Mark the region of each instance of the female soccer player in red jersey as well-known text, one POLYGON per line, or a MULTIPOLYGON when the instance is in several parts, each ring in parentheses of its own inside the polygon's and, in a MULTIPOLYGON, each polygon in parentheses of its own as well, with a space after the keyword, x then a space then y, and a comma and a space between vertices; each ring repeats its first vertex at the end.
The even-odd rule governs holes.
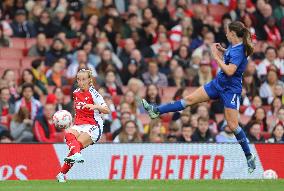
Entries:
POLYGON ((68 156, 64 160, 65 162, 61 168, 60 172, 56 177, 59 182, 66 182, 65 178, 65 174, 70 170, 74 163, 83 163, 84 159, 80 151, 93 143, 96 143, 100 138, 103 132, 103 120, 101 114, 109 114, 109 109, 102 96, 97 92, 93 86, 92 73, 89 69, 81 69, 77 74, 77 81, 79 88, 73 92, 75 115, 74 120, 74 124, 71 128, 66 131, 65 139, 70 151, 68 156))

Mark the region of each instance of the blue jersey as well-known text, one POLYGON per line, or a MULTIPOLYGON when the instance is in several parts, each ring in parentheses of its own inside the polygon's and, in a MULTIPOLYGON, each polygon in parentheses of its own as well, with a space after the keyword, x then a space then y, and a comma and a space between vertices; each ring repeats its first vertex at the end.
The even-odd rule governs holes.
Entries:
POLYGON ((233 75, 231 76, 226 75, 222 70, 218 73, 216 77, 213 81, 216 88, 221 91, 225 91, 238 94, 241 94, 242 90, 242 80, 243 72, 245 71, 248 61, 247 57, 245 54, 245 47, 243 43, 241 43, 233 46, 231 45, 229 46, 224 54, 224 60, 225 64, 229 64, 229 63, 237 65, 237 69, 233 75))

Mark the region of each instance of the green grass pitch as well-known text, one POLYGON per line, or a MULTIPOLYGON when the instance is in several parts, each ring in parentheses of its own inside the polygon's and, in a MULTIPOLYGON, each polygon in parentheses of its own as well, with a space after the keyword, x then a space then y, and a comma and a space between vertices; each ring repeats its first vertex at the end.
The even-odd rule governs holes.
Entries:
POLYGON ((66 183, 58 183, 55 181, 0 181, 0 191, 148 191, 146 190, 153 191, 284 191, 284 180, 191 180, 187 181, 183 180, 125 180, 100 181, 90 180, 88 181, 69 181, 66 183))

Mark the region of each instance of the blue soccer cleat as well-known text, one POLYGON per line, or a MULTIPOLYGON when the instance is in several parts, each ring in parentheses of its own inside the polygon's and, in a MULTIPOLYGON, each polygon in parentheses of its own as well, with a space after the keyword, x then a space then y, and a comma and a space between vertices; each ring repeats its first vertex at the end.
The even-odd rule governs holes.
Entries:
POLYGON ((159 117, 160 116, 159 112, 156 107, 150 104, 144 99, 141 100, 143 101, 141 101, 144 108, 148 113, 151 119, 154 119, 159 117))
POLYGON ((251 173, 256 169, 256 157, 253 153, 252 155, 247 157, 248 172, 251 173))
POLYGON ((77 163, 83 163, 84 161, 84 159, 81 153, 76 153, 73 155, 65 158, 64 161, 67 163, 72 163, 70 164, 77 163))

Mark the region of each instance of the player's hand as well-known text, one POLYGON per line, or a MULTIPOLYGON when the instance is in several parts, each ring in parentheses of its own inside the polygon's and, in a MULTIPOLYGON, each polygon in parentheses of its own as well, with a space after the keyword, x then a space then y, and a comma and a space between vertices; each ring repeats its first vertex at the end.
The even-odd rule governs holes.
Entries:
POLYGON ((220 43, 214 43, 216 47, 216 49, 222 52, 225 52, 226 51, 225 47, 224 49, 220 43))
POLYGON ((87 104, 83 106, 82 109, 86 109, 84 108, 91 110, 95 110, 97 107, 95 105, 91 104, 87 104))

